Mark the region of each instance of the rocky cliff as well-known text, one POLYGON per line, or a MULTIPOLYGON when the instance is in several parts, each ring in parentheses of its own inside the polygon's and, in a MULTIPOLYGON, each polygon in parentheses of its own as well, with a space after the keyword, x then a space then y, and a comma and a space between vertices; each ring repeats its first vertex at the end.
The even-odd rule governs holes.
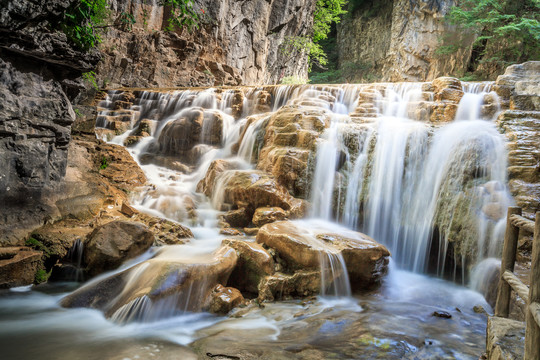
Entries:
POLYGON ((366 1, 356 9, 346 16, 338 27, 337 39, 338 43, 340 68, 349 67, 365 69, 357 75, 366 79, 388 81, 429 81, 441 76, 460 76, 465 73, 471 53, 471 46, 473 38, 462 33, 455 32, 453 27, 444 22, 444 16, 455 2, 451 0, 383 0, 378 2, 366 1), (451 54, 438 54, 437 49, 444 44, 444 39, 459 39, 463 45, 463 49, 451 54))
POLYGON ((55 0, 46 3, 39 1, 2 1, 0 13, 0 166, 1 170, 0 183, 0 245, 19 243, 24 232, 42 224, 45 218, 54 213, 51 202, 57 192, 66 172, 68 148, 71 136, 71 125, 76 118, 67 94, 74 98, 82 86, 76 79, 84 72, 92 69, 100 58, 97 52, 82 53, 70 46, 64 34, 48 30, 61 19, 65 10, 73 1, 55 0))
POLYGON ((113 21, 123 14, 131 14, 136 22, 131 26, 120 25, 109 28, 101 47, 104 57, 97 70, 100 85, 112 87, 153 87, 204 86, 277 83, 283 76, 307 77, 307 58, 299 53, 286 54, 283 50, 285 38, 295 36, 310 36, 316 0, 271 1, 261 0, 238 1, 230 0, 217 2, 209 0, 196 0, 194 7, 200 18, 200 28, 165 31, 171 11, 157 5, 157 1, 116 0, 112 2, 113 21))

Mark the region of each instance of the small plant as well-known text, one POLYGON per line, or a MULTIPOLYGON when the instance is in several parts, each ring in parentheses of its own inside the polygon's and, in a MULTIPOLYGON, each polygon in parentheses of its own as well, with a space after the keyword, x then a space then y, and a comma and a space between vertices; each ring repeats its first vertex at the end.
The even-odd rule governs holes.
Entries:
POLYGON ((90 71, 82 74, 83 78, 87 81, 98 91, 99 91, 99 87, 97 83, 96 74, 94 71, 90 71))
POLYGON ((74 111, 77 117, 83 117, 83 115, 78 108, 74 108, 74 111))
POLYGON ((104 156, 103 156, 101 160, 100 167, 101 171, 102 170, 106 169, 109 165, 109 159, 104 156))
POLYGON ((42 251, 43 252, 45 257, 48 258, 51 254, 50 250, 40 241, 34 237, 32 236, 25 241, 25 245, 30 247, 36 250, 42 251))
POLYGON ((46 282, 50 276, 52 272, 52 268, 50 272, 48 272, 44 269, 40 269, 36 272, 35 277, 34 281, 36 285, 37 284, 38 284, 46 282))
POLYGON ((167 20, 168 24, 165 30, 168 31, 172 31, 176 28, 181 28, 186 25, 191 32, 194 27, 198 29, 199 16, 193 7, 193 0, 161 0, 160 5, 164 6, 168 6, 171 8, 172 16, 167 20))
MULTIPOLYGON (((134 16, 132 14, 124 12, 121 12, 118 18, 119 23, 124 26, 124 30, 129 31, 131 31, 136 21, 134 16)), ((146 27, 146 20, 144 16, 146 14, 146 10, 144 10, 143 17, 143 21, 146 27)))

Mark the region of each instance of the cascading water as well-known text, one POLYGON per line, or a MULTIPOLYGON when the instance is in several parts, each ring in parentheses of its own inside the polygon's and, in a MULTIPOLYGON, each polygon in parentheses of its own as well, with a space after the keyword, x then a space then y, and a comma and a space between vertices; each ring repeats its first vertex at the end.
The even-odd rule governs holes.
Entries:
MULTIPOLYGON (((196 237, 189 244, 160 247, 115 271, 91 281, 88 285, 107 279, 117 279, 121 285, 108 289, 114 296, 100 300, 105 304, 102 310, 113 322, 107 322, 89 309, 66 309, 50 304, 46 318, 22 312, 22 317, 36 317, 30 324, 38 340, 49 334, 50 316, 63 320, 66 313, 83 318, 79 327, 67 320, 58 327, 60 334, 78 334, 67 339, 81 346, 79 332, 99 345, 110 335, 123 343, 127 339, 153 337, 185 345, 198 338, 255 338, 254 345, 261 348, 304 332, 307 324, 318 324, 309 338, 299 340, 299 344, 318 344, 328 336, 331 341, 343 331, 352 338, 359 334, 344 331, 352 320, 354 329, 361 328, 388 340, 392 358, 402 358, 422 347, 432 357, 474 358, 483 346, 485 328, 484 319, 469 311, 476 303, 489 308, 478 294, 440 280, 398 269, 394 267, 422 272, 432 270, 441 274, 471 265, 497 253, 504 222, 499 209, 505 209, 509 199, 506 189, 504 143, 489 118, 484 115, 486 97, 496 98, 487 84, 467 85, 453 122, 434 124, 418 118, 430 112, 421 106, 427 100, 421 84, 378 84, 330 86, 288 86, 228 90, 136 91, 130 111, 112 110, 127 96, 121 91, 111 91, 102 103, 97 125, 110 130, 98 129, 100 136, 120 145, 133 138, 139 142, 128 149, 144 171, 151 185, 132 195, 131 203, 141 211, 188 225, 196 237), (293 221, 307 229, 308 244, 320 250, 321 298, 314 303, 278 302, 237 317, 224 319, 190 312, 200 310, 203 300, 211 290, 207 276, 216 250, 225 236, 219 234, 219 214, 232 206, 225 203, 225 186, 236 173, 271 172, 274 164, 269 160, 262 169, 263 146, 274 134, 269 129, 273 114, 285 107, 318 109, 307 114, 313 127, 294 127, 280 138, 287 152, 290 138, 315 136, 305 176, 311 202, 310 219, 293 221), (336 250, 331 236, 319 239, 315 230, 320 226, 338 234, 353 230, 362 230, 392 250, 392 268, 379 293, 362 297, 362 307, 358 306, 359 295, 352 296, 343 254, 336 250), (215 160, 226 161, 225 170, 215 177, 211 199, 201 193, 199 186, 215 160), (162 292, 152 284, 163 274, 150 266, 171 270, 165 278, 177 281, 182 273, 188 283, 185 288, 162 292), (457 337, 442 330, 441 320, 425 315, 440 307, 454 315, 457 337), (456 239, 473 253, 472 259, 456 259, 456 239), (429 349, 423 346, 426 335, 439 340, 429 349), (335 306, 344 296, 355 306, 335 306), (93 332, 107 334, 97 339, 93 332), (395 315, 405 320, 396 323, 395 315)), ((28 328, 14 326, 9 320, 0 325, 2 337, 9 340, 8 328, 21 332, 21 349, 26 349, 28 328)), ((472 285, 479 291, 483 272, 492 270, 496 260, 486 260, 474 269, 472 285)), ((455 278, 462 281, 465 273, 455 270, 455 278)), ((288 348, 301 348, 293 341, 288 348)), ((344 358, 355 352, 340 353, 344 358)))

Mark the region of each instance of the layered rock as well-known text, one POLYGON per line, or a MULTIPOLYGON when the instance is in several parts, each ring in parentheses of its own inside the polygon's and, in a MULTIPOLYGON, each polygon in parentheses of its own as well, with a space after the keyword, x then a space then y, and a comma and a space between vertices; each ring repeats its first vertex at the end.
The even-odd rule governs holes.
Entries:
POLYGON ((0 249, 0 288, 8 288, 29 285, 34 283, 36 272, 41 268, 42 264, 41 259, 43 254, 41 251, 37 251, 24 247, 4 247, 0 249))
POLYGON ((284 261, 290 270, 316 270, 321 268, 321 257, 328 255, 342 257, 346 265, 351 285, 356 289, 365 289, 379 284, 386 272, 390 254, 386 248, 367 236, 353 231, 340 231, 334 232, 330 229, 322 227, 314 227, 306 224, 302 225, 293 222, 283 221, 264 225, 257 234, 257 242, 274 249, 284 261))
POLYGON ((540 209, 540 99, 540 88, 538 84, 540 80, 540 61, 534 61, 508 67, 504 75, 499 76, 496 82, 495 89, 501 98, 503 110, 497 120, 499 129, 505 136, 508 142, 508 173, 510 190, 516 201, 517 205, 523 208, 524 212, 531 216, 540 209))
POLYGON ((116 0, 111 3, 115 19, 123 13, 132 15, 136 23, 129 27, 121 24, 108 29, 101 47, 105 56, 97 71, 100 83, 112 86, 147 87, 202 86, 275 83, 285 76, 307 77, 307 57, 297 50, 283 51, 287 38, 311 35, 315 1, 295 0, 291 2, 252 0, 243 2, 227 1, 218 3, 208 0, 194 1, 194 9, 200 20, 199 28, 168 32, 170 11, 154 4, 147 4, 131 0, 116 0))
POLYGON ((75 98, 82 87, 76 80, 84 71, 90 71, 100 58, 97 52, 80 52, 69 44, 64 34, 49 30, 63 18, 64 10, 75 2, 54 0, 46 3, 33 1, 17 2, 6 2, 0 10, 0 100, 2 104, 0 111, 0 165, 4 171, 0 179, 0 186, 3 190, 0 199, 3 205, 0 211, 0 245, 21 244, 25 235, 32 229, 42 225, 45 219, 55 213, 53 198, 61 194, 60 186, 66 172, 68 147, 71 137, 71 125, 76 118, 68 98, 75 98))
POLYGON ((407 0, 385 0, 374 3, 367 2, 339 24, 337 37, 340 67, 344 70, 348 67, 353 69, 350 81, 361 78, 371 81, 375 79, 385 81, 429 81, 437 77, 451 74, 457 76, 465 73, 471 55, 473 36, 456 29, 445 21, 444 17, 456 2, 452 0, 441 1, 407 0), (436 52, 441 45, 448 45, 444 42, 459 40, 462 45, 456 52, 442 55, 436 52))

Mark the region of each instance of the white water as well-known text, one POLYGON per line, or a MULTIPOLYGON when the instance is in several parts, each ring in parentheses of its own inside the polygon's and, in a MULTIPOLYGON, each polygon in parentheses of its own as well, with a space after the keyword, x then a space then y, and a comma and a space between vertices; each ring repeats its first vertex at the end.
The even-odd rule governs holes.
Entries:
MULTIPOLYGON (((360 93, 368 90, 366 86, 349 85, 323 88, 296 86, 276 88, 271 108, 275 111, 288 103, 306 107, 313 98, 327 110, 332 120, 319 141, 312 159, 311 214, 319 219, 308 221, 308 227, 314 228, 323 223, 320 219, 337 220, 349 229, 361 229, 389 247, 397 267, 421 272, 426 270, 435 220, 445 226, 438 226, 437 271, 441 274, 453 266, 446 263, 457 197, 464 194, 463 181, 473 185, 475 195, 467 205, 477 230, 477 261, 497 254, 503 221, 488 218, 481 210, 486 204, 507 203, 504 144, 490 119, 480 119, 485 86, 469 87, 458 110, 455 122, 436 126, 411 119, 411 105, 420 97, 419 85, 382 85, 372 90, 376 118, 359 120, 347 115, 355 111, 360 93), (349 146, 353 138, 357 148, 349 146)), ((73 345, 84 355, 79 358, 106 358, 105 351, 110 343, 145 342, 155 338, 186 345, 197 338, 224 336, 237 347, 249 346, 239 340, 251 336, 258 347, 273 346, 291 338, 291 329, 301 329, 292 334, 302 334, 311 328, 309 320, 341 323, 357 317, 373 331, 383 331, 384 338, 395 339, 395 344, 418 337, 406 350, 415 353, 427 337, 438 339, 432 349, 450 348, 444 355, 471 359, 483 346, 484 320, 471 312, 472 306, 480 304, 490 310, 479 294, 441 280, 392 268, 380 292, 369 299, 352 297, 344 261, 338 254, 328 252, 321 259, 323 297, 307 305, 279 302, 235 318, 221 319, 205 313, 193 314, 178 306, 179 300, 189 302, 190 294, 180 300, 174 296, 153 303, 144 295, 117 310, 108 322, 100 311, 88 309, 62 309, 57 304, 59 297, 28 291, 0 299, 0 340, 20 358, 37 358, 47 346, 49 358, 57 358, 73 345), (455 322, 440 323, 430 317, 431 312, 440 308, 453 314, 455 322), (39 340, 28 346, 29 335, 39 340)), ((142 119, 151 119, 156 125, 153 134, 129 150, 136 160, 155 146, 165 125, 196 107, 206 113, 219 114, 224 120, 220 143, 201 145, 198 159, 185 173, 152 164, 141 165, 151 186, 134 195, 132 201, 139 210, 189 225, 196 237, 190 244, 165 248, 157 255, 151 252, 117 270, 133 268, 150 258, 167 260, 192 261, 217 249, 223 238, 218 232, 218 216, 223 205, 222 193, 218 188, 212 200, 195 191, 213 160, 222 159, 233 161, 237 170, 255 169, 264 136, 266 115, 256 115, 249 125, 247 117, 256 112, 257 95, 264 89, 254 89, 245 97, 242 118, 235 120, 231 117, 234 92, 227 90, 219 97, 217 91, 141 92, 128 123, 134 131, 142 119)), ((479 291, 483 271, 480 264, 474 272, 472 287, 479 291)), ((122 96, 120 92, 111 94, 100 106, 109 108, 122 96)), ((209 142, 211 124, 203 120, 202 141, 209 142)), ((133 284, 145 268, 141 266, 130 274, 133 284)), ((110 112, 104 109, 99 125, 106 126, 110 112)), ((315 344, 321 339, 314 335, 299 342, 315 344)), ((122 143, 132 130, 115 138, 113 142, 122 143)), ((334 223, 325 223, 325 227, 336 227, 336 231, 347 231, 334 223)), ((459 282, 465 277, 462 271, 455 276, 459 282)), ((92 281, 96 282, 111 275, 106 274, 92 281)))

